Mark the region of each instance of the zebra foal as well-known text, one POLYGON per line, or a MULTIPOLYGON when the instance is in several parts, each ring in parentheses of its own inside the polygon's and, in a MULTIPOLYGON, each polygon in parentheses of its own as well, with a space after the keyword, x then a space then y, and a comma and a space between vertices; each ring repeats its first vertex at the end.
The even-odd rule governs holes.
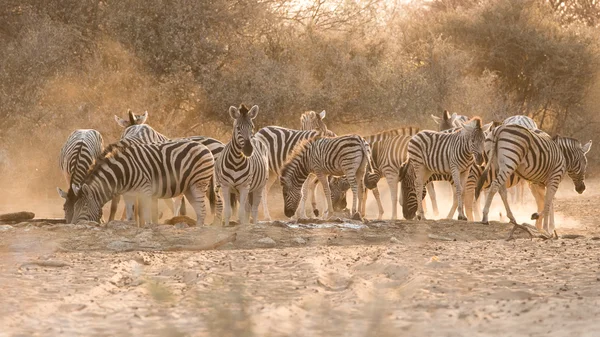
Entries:
MULTIPOLYGON (((340 137, 324 138, 319 137, 304 141, 295 148, 288 161, 281 170, 280 182, 282 186, 285 205, 285 214, 288 218, 294 215, 302 196, 302 186, 310 173, 314 173, 323 187, 328 205, 327 215, 331 216, 334 212, 328 180, 329 175, 339 176, 346 175, 353 193, 352 213, 355 214, 362 203, 363 193, 363 181, 368 163, 370 159, 370 150, 368 144, 359 135, 348 135, 340 137)), ((360 210, 363 215, 364 210, 360 210)))
POLYGON ((258 205, 260 204, 268 177, 269 169, 267 146, 257 137, 253 137, 254 129, 253 119, 257 116, 259 108, 255 104, 250 110, 243 104, 238 108, 232 106, 228 109, 230 116, 233 120, 233 129, 231 141, 226 144, 215 164, 215 174, 217 183, 220 187, 225 202, 224 215, 224 225, 228 227, 231 214, 231 202, 229 197, 232 192, 239 194, 240 200, 238 213, 240 223, 245 224, 249 222, 248 204, 251 208, 253 223, 258 223, 258 205))
POLYGON ((71 223, 73 219, 73 201, 75 197, 72 186, 80 185, 83 181, 89 169, 101 155, 103 151, 103 139, 101 135, 98 131, 90 129, 82 129, 72 132, 63 146, 60 153, 59 162, 60 168, 69 187, 66 193, 58 187, 57 190, 60 196, 66 200, 63 206, 65 214, 66 223, 71 223))
MULTIPOLYGON (((204 196, 213 176, 214 164, 213 155, 205 146, 196 142, 186 141, 173 141, 151 144, 137 144, 127 140, 123 140, 108 147, 106 156, 97 162, 80 186, 74 186, 74 193, 76 197, 74 204, 74 220, 99 221, 102 216, 102 206, 116 195, 140 197, 140 210, 146 223, 150 222, 157 223, 155 212, 151 211, 153 198, 165 199, 175 197, 184 194, 196 212, 198 225, 204 225, 205 213, 204 196)), ((220 200, 217 195, 217 219, 221 206, 220 200)), ((139 227, 142 221, 141 216, 137 223, 139 227)))
MULTIPOLYGON (((586 155, 592 144, 591 140, 583 146, 577 139, 557 136, 552 137, 541 131, 533 131, 519 125, 503 125, 493 130, 489 162, 477 185, 474 197, 478 197, 490 170, 496 173, 496 177, 491 184, 490 191, 486 199, 481 222, 487 224, 490 205, 495 193, 499 192, 506 200, 506 182, 513 173, 530 182, 530 187, 537 204, 537 212, 532 215, 538 229, 543 229, 550 233, 554 231, 553 199, 559 184, 566 172, 575 184, 575 190, 581 194, 586 189, 584 180, 587 163, 586 155)), ((506 202, 507 215, 512 222, 516 222, 506 202)))
MULTIPOLYGON (((450 174, 454 182, 455 191, 454 195, 457 202, 459 220, 467 220, 464 212, 462 192, 474 157, 475 163, 479 165, 483 162, 484 144, 484 130, 490 127, 491 123, 483 127, 480 117, 475 117, 452 132, 421 131, 411 138, 408 145, 409 160, 414 169, 415 175, 415 191, 422 191, 424 185, 432 174, 450 174)), ((424 219, 421 193, 417 193, 418 208, 417 219, 424 219)))

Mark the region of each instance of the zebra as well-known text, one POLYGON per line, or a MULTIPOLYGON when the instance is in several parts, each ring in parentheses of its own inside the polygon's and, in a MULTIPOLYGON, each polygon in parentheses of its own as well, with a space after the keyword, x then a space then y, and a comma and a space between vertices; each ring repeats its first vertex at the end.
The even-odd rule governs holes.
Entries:
POLYGON ((80 129, 72 132, 63 146, 60 153, 59 162, 60 168, 69 187, 66 193, 57 186, 57 190, 60 196, 66 200, 63 206, 65 214, 66 223, 71 223, 73 219, 73 201, 75 197, 72 186, 78 185, 82 183, 89 169, 100 156, 104 148, 102 135, 98 131, 91 129, 80 129))
MULTIPOLYGON (((190 141, 171 141, 149 144, 141 144, 125 139, 107 147, 106 156, 97 161, 81 185, 74 185, 74 193, 76 197, 74 205, 74 218, 78 221, 99 221, 102 216, 102 206, 116 195, 140 195, 140 209, 145 222, 158 222, 155 213, 150 211, 153 198, 171 198, 182 194, 186 195, 197 215, 196 225, 203 225, 205 216, 204 195, 213 177, 214 165, 213 155, 207 147, 199 143, 190 141)), ((217 195, 217 210, 221 209, 221 202, 217 195)), ((142 225, 141 217, 138 221, 138 226, 142 225)))
MULTIPOLYGON (((128 119, 123 119, 115 115, 114 117, 117 124, 124 128, 121 137, 121 141, 126 139, 134 142, 137 144, 147 144, 165 142, 169 140, 169 138, 160 133, 147 124, 148 112, 146 111, 141 115, 135 115, 129 108, 127 112, 128 119)), ((126 205, 125 210, 127 220, 133 220, 134 216, 134 205, 136 202, 136 198, 132 197, 125 198, 126 205)), ((115 195, 110 207, 109 222, 114 220, 120 198, 120 195, 115 195)), ((173 202, 165 200, 165 203, 174 214, 177 214, 173 205, 173 202)))
MULTIPOLYGON (((433 173, 451 174, 455 184, 455 196, 459 213, 458 220, 468 220, 464 214, 462 193, 474 156, 475 163, 479 165, 483 162, 484 144, 484 133, 491 125, 482 126, 480 117, 475 117, 462 125, 464 126, 448 133, 429 131, 421 131, 411 138, 408 145, 409 161, 413 165, 416 176, 415 181, 415 191, 422 191, 424 184, 433 173)), ((421 203, 422 202, 421 193, 417 193, 418 209, 417 218, 425 219, 421 203)))
POLYGON ((257 116, 259 109, 256 104, 249 110, 243 103, 238 109, 232 105, 229 109, 229 114, 234 121, 231 141, 227 143, 216 162, 215 176, 225 201, 224 220, 224 225, 228 227, 231 214, 231 205, 229 196, 231 192, 239 193, 240 200, 239 215, 239 220, 242 225, 248 222, 246 207, 250 204, 254 225, 258 219, 258 205, 260 204, 269 173, 268 147, 257 137, 253 137, 254 128, 253 119, 257 116))
POLYGON ((460 127, 470 119, 466 116, 453 113, 452 115, 446 110, 444 110, 441 118, 435 115, 431 115, 435 123, 438 124, 438 131, 442 131, 455 128, 460 127))
MULTIPOLYGON (((527 128, 531 130, 538 130, 538 126, 536 122, 531 118, 527 116, 523 115, 515 115, 505 119, 502 124, 508 125, 511 124, 520 125, 527 128)), ((512 192, 512 200, 519 203, 523 204, 524 197, 525 181, 521 179, 518 183, 512 187, 509 191, 512 192)))
MULTIPOLYGON (((550 137, 547 133, 534 131, 519 125, 503 125, 492 131, 492 143, 489 161, 484 172, 477 185, 475 197, 479 196, 488 171, 497 172, 487 196, 481 222, 487 224, 490 205, 494 195, 498 192, 506 199, 506 181, 512 173, 516 173, 522 178, 530 182, 530 188, 537 204, 537 212, 532 215, 532 219, 536 220, 536 227, 550 233, 554 232, 553 200, 559 184, 566 172, 573 181, 576 191, 581 194, 586 189, 584 180, 587 163, 586 155, 591 148, 592 140, 583 145, 576 139, 558 136, 550 137)), ((509 206, 505 203, 510 221, 516 223, 509 206)))
POLYGON ((323 135, 320 131, 312 130, 297 130, 285 128, 277 126, 268 126, 259 130, 256 134, 256 138, 260 140, 267 148, 268 154, 268 165, 269 171, 268 180, 265 186, 264 198, 262 199, 264 216, 267 220, 271 219, 268 208, 267 201, 268 190, 272 187, 280 173, 281 168, 294 148, 303 141, 323 135))
MULTIPOLYGON (((353 194, 352 215, 356 214, 358 207, 362 206, 363 180, 371 154, 368 145, 364 139, 356 134, 337 137, 316 137, 305 141, 296 147, 281 171, 280 181, 282 188, 285 203, 284 212, 287 217, 293 216, 301 199, 301 188, 310 173, 315 173, 323 187, 326 196, 328 207, 325 217, 333 215, 333 206, 327 177, 331 175, 340 176, 345 175, 351 187, 353 194)), ((361 214, 364 214, 364 210, 360 209, 361 214)))
POLYGON ((364 136, 362 137, 370 144, 380 141, 382 141, 389 138, 397 136, 412 136, 419 132, 421 128, 414 126, 405 126, 399 128, 382 131, 372 135, 364 136))
MULTIPOLYGON (((326 111, 324 110, 319 113, 312 111, 307 111, 302 114, 300 119, 301 121, 301 130, 315 130, 320 132, 322 136, 331 137, 337 137, 335 133, 328 129, 326 125, 323 121, 326 115, 326 111)), ((306 218, 306 211, 305 207, 307 199, 311 198, 311 204, 314 216, 318 216, 319 212, 316 203, 316 196, 315 194, 317 185, 319 182, 317 178, 314 174, 310 174, 303 187, 303 191, 301 203, 298 209, 300 213, 298 214, 300 218, 306 218)))

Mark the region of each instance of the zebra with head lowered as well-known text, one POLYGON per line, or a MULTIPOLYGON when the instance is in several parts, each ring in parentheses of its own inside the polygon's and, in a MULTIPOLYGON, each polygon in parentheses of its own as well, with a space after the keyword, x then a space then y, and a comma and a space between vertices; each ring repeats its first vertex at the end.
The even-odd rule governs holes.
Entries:
POLYGON ((241 224, 249 223, 247 205, 251 207, 253 223, 258 223, 258 207, 262 198, 269 171, 268 148, 258 137, 253 137, 254 131, 253 119, 257 116, 259 108, 256 104, 249 110, 243 103, 238 109, 232 105, 229 109, 229 114, 234 121, 233 126, 232 138, 222 151, 215 165, 215 174, 217 182, 220 187, 225 200, 224 225, 228 227, 231 214, 231 205, 229 196, 231 192, 239 194, 239 220, 241 224))
MULTIPOLYGON (((530 182, 530 187, 536 201, 538 210, 531 217, 536 220, 536 226, 539 230, 543 227, 549 234, 554 231, 553 199, 559 184, 566 172, 574 182, 576 191, 581 194, 585 189, 584 181, 587 164, 586 154, 590 149, 592 144, 591 140, 583 146, 577 139, 557 136, 552 137, 541 131, 533 131, 519 125, 503 125, 492 131, 489 161, 483 174, 478 183, 475 196, 478 197, 487 176, 487 171, 496 171, 496 177, 491 184, 483 212, 482 223, 487 223, 489 210, 493 197, 497 191, 506 198, 506 182, 512 174, 516 173, 522 178, 530 182)), ((506 202, 507 215, 512 222, 516 222, 506 202)))
MULTIPOLYGON (((408 145, 409 163, 413 166, 415 174, 415 191, 422 191, 424 184, 432 174, 451 174, 454 183, 455 195, 457 202, 459 220, 467 220, 464 213, 462 192, 474 157, 476 164, 480 165, 483 161, 484 147, 484 127, 479 117, 475 117, 456 130, 448 133, 429 131, 421 131, 411 138, 408 145)), ((417 218, 424 218, 422 206, 422 194, 417 192, 418 210, 417 218)), ((490 123, 485 129, 489 128, 490 123)))
MULTIPOLYGON (((105 157, 96 163, 81 185, 73 187, 76 198, 74 205, 74 220, 99 221, 102 216, 102 206, 116 195, 135 196, 140 196, 140 208, 144 221, 157 223, 157 219, 151 210, 153 198, 170 198, 184 194, 192 205, 197 215, 197 225, 203 225, 205 216, 204 196, 213 176, 214 166, 214 159, 212 154, 204 145, 190 141, 171 141, 149 144, 140 144, 126 139, 108 146, 105 157)), ((217 223, 221 207, 221 203, 217 196, 217 223)), ((138 226, 142 224, 139 219, 138 226)))
MULTIPOLYGON (((306 111, 301 116, 301 130, 315 130, 321 133, 320 135, 328 137, 334 137, 338 136, 333 132, 329 130, 323 120, 326 115, 326 111, 324 110, 319 113, 312 111, 306 111)), ((298 218, 306 218, 306 202, 310 196, 312 209, 315 216, 319 216, 319 212, 316 203, 316 187, 319 181, 314 174, 310 174, 303 186, 302 193, 302 199, 300 204, 298 218)))
POLYGON ((268 181, 265 186, 264 198, 262 202, 264 215, 266 219, 270 220, 267 202, 268 191, 280 175, 280 171, 283 165, 294 148, 303 141, 307 139, 311 139, 322 135, 322 132, 314 130, 299 130, 289 129, 277 126, 268 126, 259 130, 256 134, 256 138, 260 140, 267 148, 269 168, 268 181))
POLYGON ((60 168, 68 184, 68 191, 66 192, 59 188, 57 188, 59 195, 65 199, 64 207, 66 223, 71 223, 73 219, 73 202, 75 198, 73 187, 81 184, 90 168, 101 155, 103 151, 103 139, 101 135, 98 131, 89 129, 80 129, 71 133, 61 150, 59 160, 60 168))
MULTIPOLYGON (((307 140, 296 147, 281 171, 280 183, 282 187, 285 205, 285 215, 291 217, 295 213, 301 198, 301 188, 310 173, 314 173, 322 184, 328 204, 328 210, 325 216, 334 214, 328 180, 328 175, 340 176, 345 175, 351 187, 353 194, 352 214, 356 214, 358 207, 362 205, 363 181, 370 157, 370 148, 363 138, 357 135, 347 135, 338 137, 318 137, 307 140)), ((364 214, 364 210, 360 209, 361 214, 364 214)))

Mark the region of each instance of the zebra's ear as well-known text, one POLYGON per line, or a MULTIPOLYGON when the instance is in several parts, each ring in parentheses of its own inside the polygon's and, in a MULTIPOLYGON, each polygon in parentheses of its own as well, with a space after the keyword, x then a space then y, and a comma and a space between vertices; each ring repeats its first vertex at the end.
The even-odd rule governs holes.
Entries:
POLYGON ((234 119, 238 119, 240 117, 240 113, 238 109, 234 106, 230 106, 229 111, 230 116, 234 119))
POLYGON ((431 115, 431 116, 436 124, 439 124, 440 122, 440 120, 441 118, 432 114, 431 115))
POLYGON ((67 199, 67 194, 68 196, 67 192, 65 192, 60 188, 57 187, 57 190, 60 197, 64 199, 67 199))
POLYGON ((326 111, 324 110, 322 111, 321 111, 319 115, 321 119, 324 119, 326 116, 326 111))
POLYGON ((75 196, 78 197, 79 195, 80 190, 80 186, 76 185, 77 184, 73 184, 72 183, 71 188, 75 196))
POLYGON ((494 122, 489 122, 491 123, 486 124, 482 127, 482 131, 484 132, 488 132, 492 127, 494 124, 494 122))
POLYGON ((456 118, 456 113, 455 113, 451 115, 450 114, 448 111, 449 110, 444 110, 442 116, 443 120, 447 121, 451 119, 456 118))
POLYGON ((591 148, 592 142, 592 140, 589 141, 589 142, 582 146, 582 151, 583 149, 584 154, 587 154, 591 148))
POLYGON ((136 122, 136 124, 145 124, 147 120, 148 116, 148 112, 146 110, 143 115, 137 117, 136 122))
POLYGON ((128 121, 121 118, 115 115, 114 117, 116 122, 121 126, 121 127, 126 128, 129 126, 129 122, 128 121))
POLYGON ((255 105, 249 110, 248 115, 250 119, 252 119, 256 118, 257 114, 258 114, 259 108, 257 105, 255 105))

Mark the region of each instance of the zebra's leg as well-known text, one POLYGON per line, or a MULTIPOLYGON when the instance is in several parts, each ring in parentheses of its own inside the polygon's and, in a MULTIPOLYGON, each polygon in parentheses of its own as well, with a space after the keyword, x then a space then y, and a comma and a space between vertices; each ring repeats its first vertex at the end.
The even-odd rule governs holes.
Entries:
MULTIPOLYGON (((474 200, 473 205, 474 217, 474 221, 477 221, 481 219, 481 202, 482 198, 481 197, 476 200, 474 200)), ((487 191, 486 190, 485 195, 487 195, 487 191)), ((474 196, 473 197, 474 199, 474 196)))
MULTIPOLYGON (((384 210, 381 199, 380 193, 378 189, 379 188, 374 188, 372 191, 377 203, 378 207, 378 220, 380 220, 383 218, 384 210)), ((366 204, 367 195, 366 191, 368 190, 366 188, 365 190, 365 194, 364 196, 365 202, 366 204)), ((365 208, 365 212, 366 214, 366 210, 365 208)))
POLYGON ((416 219, 419 220, 424 220, 425 218, 423 208, 423 194, 422 194, 424 182, 429 178, 431 174, 422 166, 418 166, 413 163, 415 174, 415 181, 414 181, 417 200, 417 207, 418 207, 416 219))
POLYGON ((191 187, 185 194, 186 197, 192 206, 196 214, 196 225, 199 226, 205 225, 204 224, 206 216, 205 195, 208 187, 208 183, 203 182, 191 187))
POLYGON ((229 222, 231 217, 232 212, 231 199, 230 189, 229 186, 221 186, 221 193, 224 205, 223 218, 224 222, 224 226, 229 226, 229 222))
POLYGON ((452 186, 454 189, 455 193, 452 195, 453 201, 452 205, 446 218, 446 219, 451 220, 453 219, 454 214, 456 211, 458 207, 458 200, 456 196, 455 184, 452 182, 451 181, 452 186))
MULTIPOLYGON (((359 206, 359 210, 358 210, 362 216, 366 216, 366 207, 367 201, 368 189, 365 188, 361 189, 361 190, 363 194, 362 201, 361 201, 359 206)), ((373 192, 375 196, 375 192, 373 190, 373 192)))
POLYGON ((267 181, 264 187, 263 196, 265 197, 260 199, 263 206, 263 215, 266 221, 271 221, 271 217, 268 208, 268 203, 267 201, 268 197, 268 193, 270 189, 275 182, 277 178, 277 174, 269 173, 267 181))
POLYGON ((124 195, 123 198, 125 202, 125 207, 124 211, 126 212, 126 220, 128 221, 132 221, 136 217, 134 213, 135 204, 137 201, 137 197, 134 195, 124 195))
POLYGON ((108 222, 112 221, 114 220, 121 197, 122 196, 118 195, 114 197, 113 197, 111 201, 110 213, 109 215, 108 222))
POLYGON ((167 200, 171 200, 171 204, 173 208, 172 212, 173 214, 173 216, 179 216, 180 214, 181 205, 185 202, 182 195, 169 199, 165 199, 165 203, 169 208, 169 204, 167 200))
POLYGON ((493 200, 494 195, 498 192, 499 186, 498 179, 495 179, 492 183, 489 189, 489 191, 486 197, 486 200, 484 208, 482 212, 482 218, 481 223, 483 224, 487 224, 489 223, 488 219, 488 215, 492 200, 493 200))
POLYGON ((311 199, 311 203, 312 211, 315 217, 318 217, 319 213, 319 211, 317 205, 316 191, 317 191, 318 180, 315 175, 310 181, 309 190, 310 195, 309 196, 311 199))
POLYGON ((140 195, 138 199, 140 217, 139 215, 138 220, 138 227, 151 223, 153 215, 153 209, 154 200, 157 200, 148 195, 140 195))
POLYGON ((251 209, 252 215, 252 222, 253 224, 257 224, 258 220, 258 207, 263 196, 263 194, 262 196, 264 189, 260 188, 252 192, 252 211, 251 209))
POLYGON ((322 173, 317 173, 317 177, 321 184, 323 188, 325 195, 327 203, 327 209, 326 213, 323 214, 323 218, 326 219, 332 216, 334 211, 331 196, 331 191, 329 187, 328 178, 327 180, 327 175, 322 173))
POLYGON ((508 202, 508 198, 506 185, 499 187, 499 193, 503 202, 507 215, 510 221, 510 223, 514 223, 515 225, 517 223, 515 218, 511 210, 508 202))
POLYGON ((460 172, 454 168, 452 170, 452 175, 455 188, 455 192, 454 194, 457 202, 458 214, 458 220, 466 221, 467 219, 464 213, 463 191, 463 187, 465 186, 469 171, 465 170, 464 172, 460 172))
POLYGON ((426 186, 431 202, 432 206, 432 210, 435 217, 439 216, 439 212, 437 202, 436 194, 433 182, 429 182, 426 186))
POLYGON ((533 213, 531 218, 536 221, 535 225, 538 230, 542 230, 542 219, 537 216, 538 214, 542 212, 544 207, 544 203, 545 187, 542 185, 531 183, 529 185, 533 196, 536 202, 536 213, 533 213))
POLYGON ((246 207, 248 202, 249 192, 249 186, 243 186, 238 188, 239 194, 240 200, 239 198, 238 217, 238 221, 242 224, 248 224, 246 211, 246 207))
POLYGON ((307 218, 306 213, 306 201, 308 197, 309 191, 309 187, 310 175, 309 178, 303 183, 301 191, 301 198, 299 206, 296 211, 296 217, 299 219, 305 219, 307 218))
POLYGON ((548 234, 552 235, 554 231, 554 223, 550 223, 550 211, 553 210, 553 200, 559 184, 561 180, 557 179, 553 179, 547 183, 546 191, 544 201, 544 207, 542 213, 537 215, 543 219, 543 226, 544 230, 546 230, 548 234))
MULTIPOLYGON (((398 174, 385 174, 385 178, 387 182, 390 192, 391 199, 392 205, 392 212, 391 217, 392 221, 397 219, 398 197, 398 183, 399 179, 398 174)), ((383 215, 383 213, 380 214, 383 215)))

